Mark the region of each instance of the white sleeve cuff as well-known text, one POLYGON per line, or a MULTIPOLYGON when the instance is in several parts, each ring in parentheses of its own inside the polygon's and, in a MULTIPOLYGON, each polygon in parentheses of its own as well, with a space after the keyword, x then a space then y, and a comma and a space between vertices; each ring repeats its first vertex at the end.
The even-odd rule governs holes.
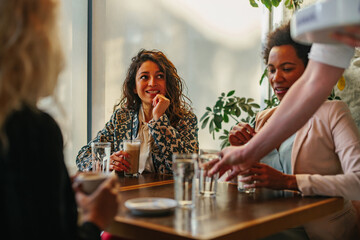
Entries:
POLYGON ((324 44, 314 43, 309 54, 309 59, 326 64, 337 67, 346 69, 350 64, 350 61, 354 55, 354 48, 341 44, 324 44))

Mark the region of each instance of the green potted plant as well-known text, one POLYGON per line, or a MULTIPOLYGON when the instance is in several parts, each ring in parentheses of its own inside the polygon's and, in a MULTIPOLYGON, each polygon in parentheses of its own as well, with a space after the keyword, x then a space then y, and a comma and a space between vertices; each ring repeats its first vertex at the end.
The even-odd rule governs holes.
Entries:
POLYGON ((229 130, 223 128, 223 124, 229 122, 230 118, 234 120, 236 124, 240 121, 246 122, 253 125, 255 118, 255 114, 260 107, 252 98, 239 97, 235 96, 235 90, 231 90, 226 94, 222 92, 220 96, 213 107, 206 107, 206 111, 199 121, 202 122, 201 127, 203 130, 208 124, 209 128, 209 132, 215 140, 215 133, 219 132, 223 129, 223 134, 218 139, 222 140, 221 147, 222 148, 229 146, 228 138, 229 130), (243 112, 248 115, 241 119, 240 118, 243 112))

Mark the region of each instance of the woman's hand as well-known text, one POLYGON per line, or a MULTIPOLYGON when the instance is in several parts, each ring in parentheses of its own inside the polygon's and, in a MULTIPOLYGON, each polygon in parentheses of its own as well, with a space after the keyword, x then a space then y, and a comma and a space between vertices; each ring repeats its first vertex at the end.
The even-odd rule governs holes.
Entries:
POLYGON ((231 129, 229 136, 229 141, 232 146, 238 146, 246 144, 252 137, 256 134, 254 129, 248 124, 243 122, 240 122, 231 129))
POLYGON ((113 153, 110 157, 110 161, 109 168, 110 170, 121 171, 128 171, 130 167, 130 163, 124 158, 129 158, 129 154, 124 151, 120 151, 113 153))
POLYGON ((95 192, 90 195, 87 195, 82 192, 80 188, 75 188, 76 200, 77 204, 82 210, 82 218, 83 222, 91 222, 98 226, 102 230, 106 229, 110 224, 113 220, 117 212, 120 199, 118 192, 119 184, 117 176, 113 176, 105 181, 97 188, 95 192))
POLYGON ((243 146, 231 146, 223 149, 220 153, 221 160, 216 159, 210 162, 211 166, 213 166, 209 171, 209 175, 210 177, 216 173, 218 172, 223 173, 230 169, 232 170, 232 171, 226 180, 230 180, 236 176, 241 172, 248 169, 252 166, 253 162, 252 160, 246 159, 243 155, 243 146))
POLYGON ((295 175, 288 175, 281 172, 271 167, 266 164, 259 163, 255 163, 247 172, 246 176, 241 181, 246 183, 250 182, 254 182, 254 183, 246 185, 246 187, 254 187, 259 188, 264 187, 272 189, 280 190, 287 189, 294 190, 298 190, 296 179, 295 175))
POLYGON ((157 94, 153 100, 152 104, 153 106, 152 115, 153 113, 153 119, 156 121, 163 115, 169 106, 170 104, 170 100, 163 95, 161 94, 157 94))

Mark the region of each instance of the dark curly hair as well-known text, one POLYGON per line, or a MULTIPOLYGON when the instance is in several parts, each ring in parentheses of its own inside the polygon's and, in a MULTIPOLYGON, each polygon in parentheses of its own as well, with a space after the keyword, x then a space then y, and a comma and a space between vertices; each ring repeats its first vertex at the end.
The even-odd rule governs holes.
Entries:
POLYGON ((190 104, 191 102, 189 98, 183 94, 183 91, 186 86, 182 79, 180 78, 174 65, 161 51, 156 50, 148 51, 150 50, 141 49, 136 56, 132 58, 132 61, 127 72, 127 75, 123 84, 122 93, 122 97, 118 103, 114 107, 114 112, 119 107, 125 108, 138 111, 141 104, 141 100, 138 95, 133 92, 136 87, 135 77, 138 70, 144 62, 149 61, 156 63, 161 71, 165 74, 166 84, 166 96, 170 101, 170 105, 165 112, 169 119, 172 126, 176 126, 180 119, 191 110, 190 104))
POLYGON ((290 29, 290 22, 288 22, 288 23, 281 26, 276 29, 268 34, 266 43, 263 52, 263 58, 266 65, 268 64, 268 60, 271 49, 276 46, 290 45, 294 47, 295 50, 297 55, 303 62, 305 67, 306 67, 309 59, 308 58, 308 53, 310 52, 311 46, 300 44, 296 42, 291 38, 290 29))

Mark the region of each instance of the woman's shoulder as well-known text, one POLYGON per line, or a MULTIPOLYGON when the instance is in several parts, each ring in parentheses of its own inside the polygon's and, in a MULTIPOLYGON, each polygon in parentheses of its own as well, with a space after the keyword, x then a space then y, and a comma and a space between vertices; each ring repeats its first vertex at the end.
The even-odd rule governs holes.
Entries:
POLYGON ((12 113, 7 120, 5 124, 6 134, 11 142, 18 145, 22 145, 22 142, 27 141, 30 139, 37 139, 40 141, 44 140, 47 143, 57 141, 61 147, 62 145, 62 136, 60 128, 56 122, 49 114, 42 111, 34 107, 25 106, 20 109, 12 113))
POLYGON ((320 107, 317 112, 318 113, 327 113, 337 111, 350 111, 346 103, 340 100, 326 100, 320 107))
POLYGON ((18 127, 24 126, 25 127, 29 125, 33 126, 34 127, 43 127, 47 128, 50 127, 59 128, 56 122, 49 114, 34 107, 27 106, 25 105, 19 110, 13 112, 10 116, 7 122, 10 125, 14 124, 18 127))
POLYGON ((130 109, 123 107, 119 108, 115 109, 115 110, 113 114, 113 118, 120 119, 127 119, 131 116, 133 116, 138 112, 135 110, 130 109))
POLYGON ((352 122, 354 122, 354 120, 351 113, 349 108, 346 103, 340 100, 328 100, 323 103, 312 117, 311 119, 318 119, 322 120, 318 122, 326 122, 332 125, 332 124, 336 124, 338 123, 340 119, 345 120, 346 119, 352 122))
POLYGON ((182 119, 187 120, 193 120, 193 119, 197 120, 197 116, 195 114, 191 109, 186 109, 188 110, 184 110, 184 114, 182 115, 182 119))
POLYGON ((344 101, 340 100, 327 100, 322 104, 322 108, 323 106, 326 107, 343 107, 343 106, 347 107, 347 105, 344 101))
POLYGON ((255 130, 258 131, 265 125, 268 120, 273 114, 277 108, 278 107, 273 107, 275 108, 266 109, 257 113, 256 116, 256 121, 255 130))
POLYGON ((270 117, 275 111, 278 108, 276 107, 272 108, 271 108, 263 110, 257 113, 256 116, 257 119, 262 119, 266 118, 266 119, 270 117))
POLYGON ((191 110, 187 110, 186 112, 186 116, 193 118, 197 118, 196 117, 195 113, 191 110))

